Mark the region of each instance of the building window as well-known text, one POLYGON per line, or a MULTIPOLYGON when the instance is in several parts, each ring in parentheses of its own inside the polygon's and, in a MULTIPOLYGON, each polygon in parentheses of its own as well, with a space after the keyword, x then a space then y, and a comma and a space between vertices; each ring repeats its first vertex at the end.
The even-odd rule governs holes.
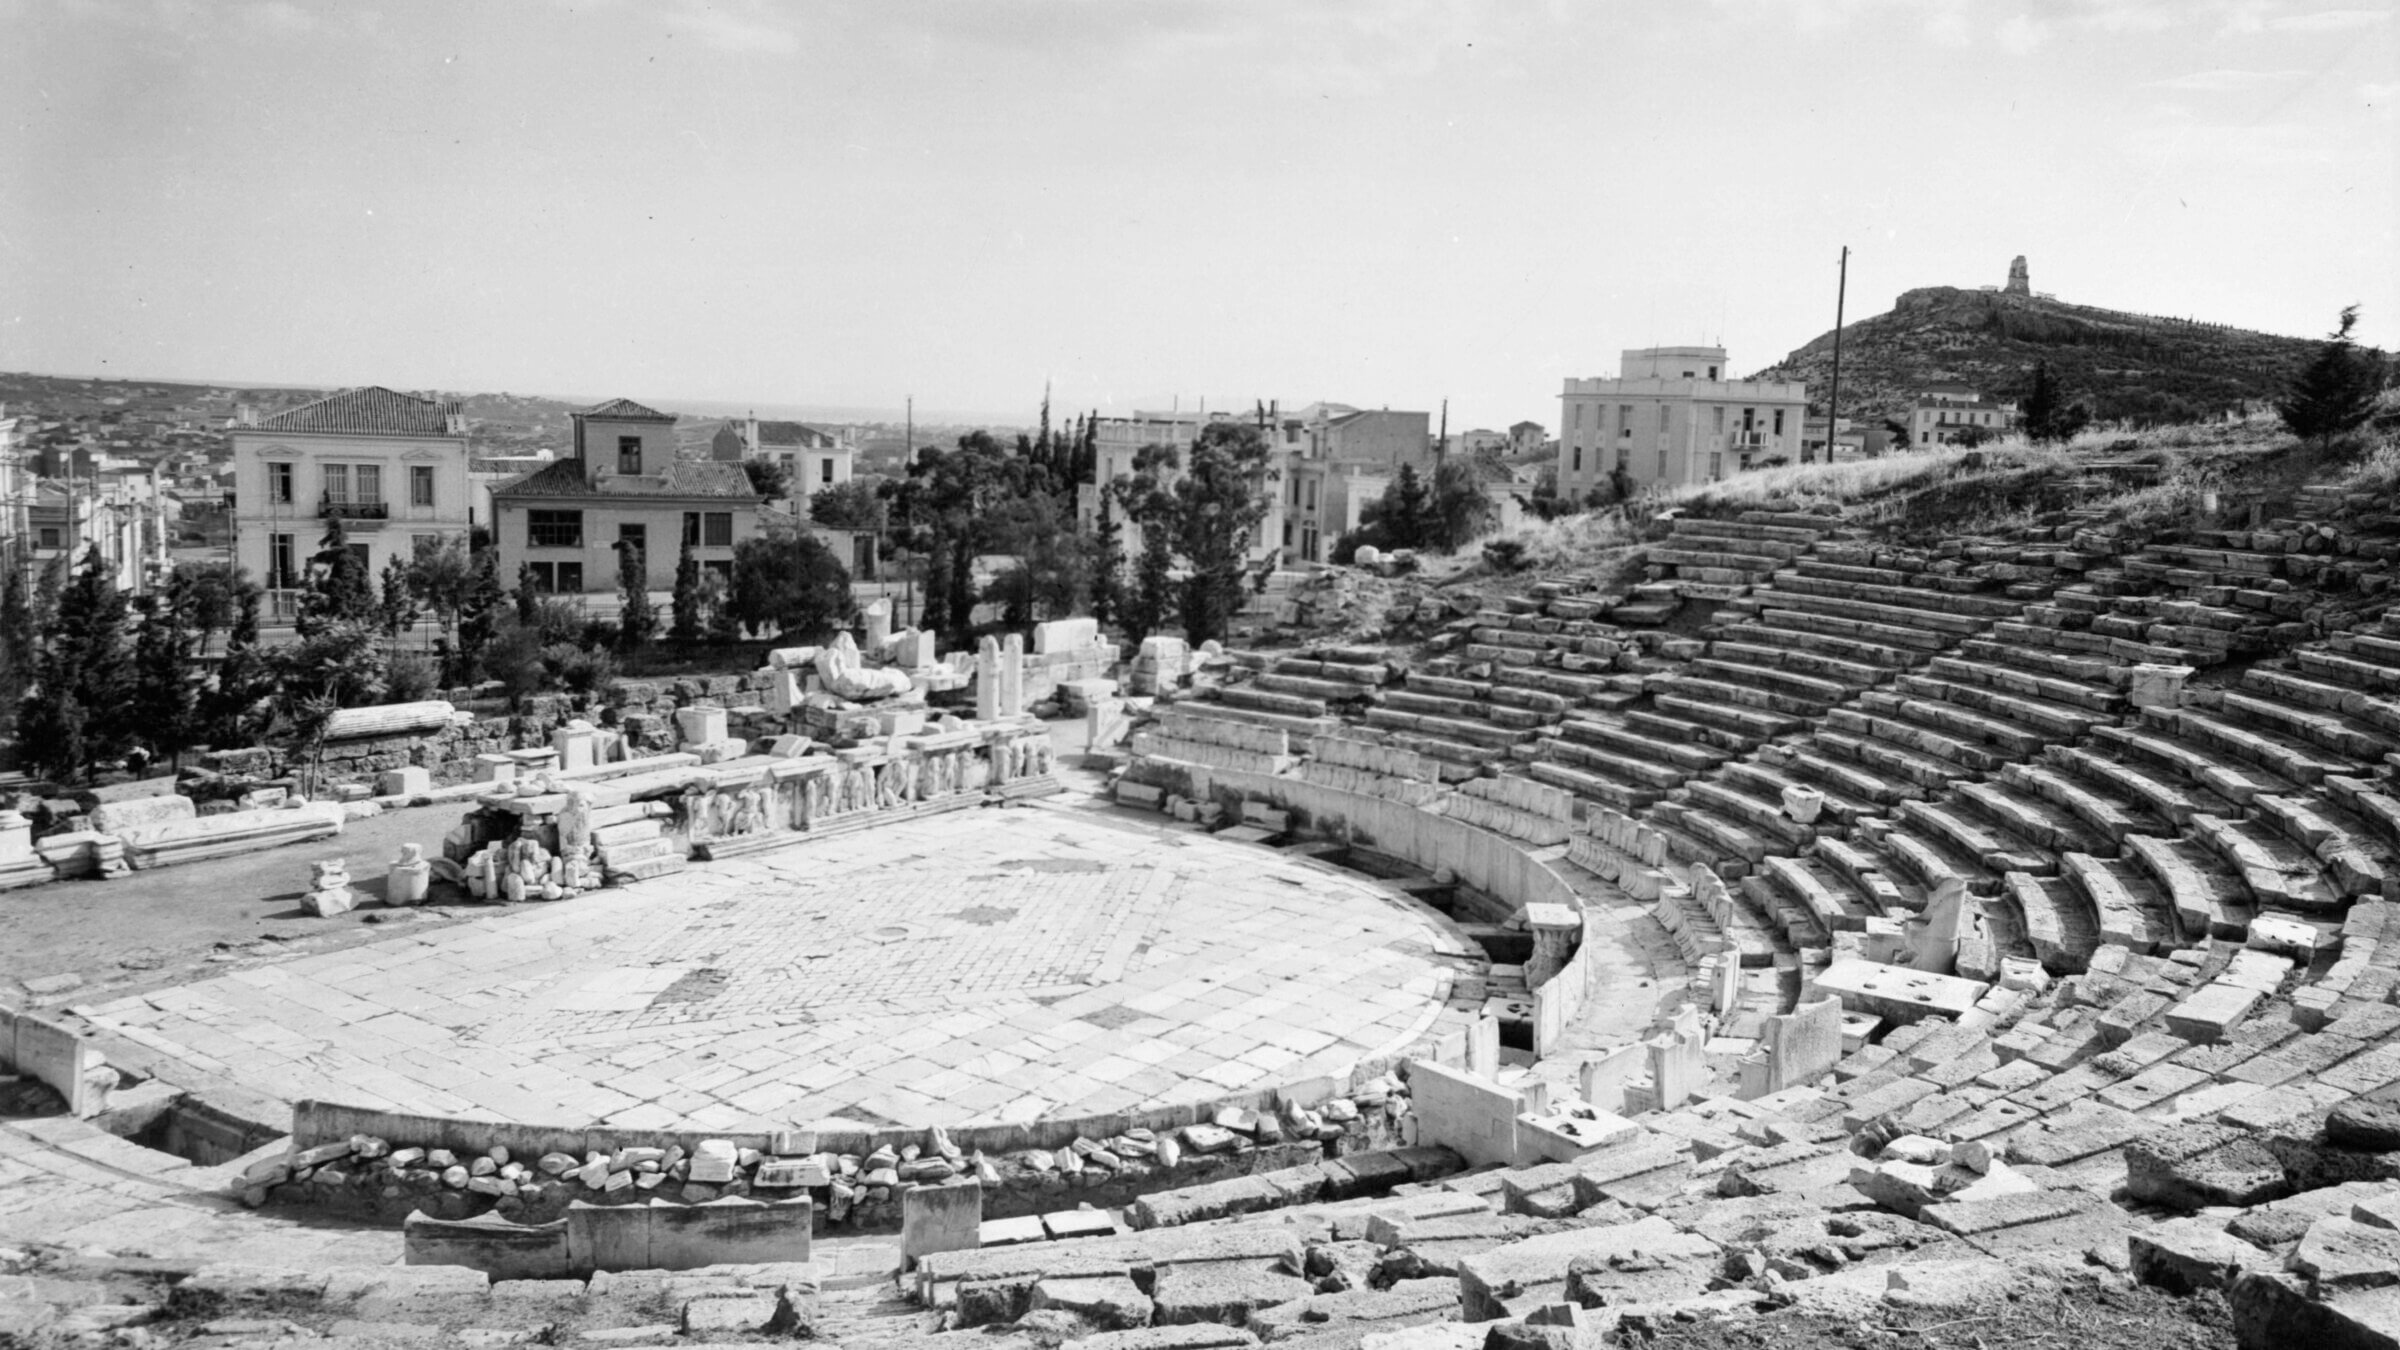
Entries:
POLYGON ((55 550, 63 547, 63 537, 61 528, 56 526, 42 526, 39 532, 39 547, 50 550, 55 550))
POLYGON ((1662 448, 1656 452, 1657 456, 1656 478, 1662 482, 1667 478, 1669 453, 1666 449, 1662 448))
POLYGON ((820 481, 822 486, 832 486, 835 481, 835 458, 825 457, 820 460, 820 481))
POLYGON ((637 475, 642 474, 642 447, 641 438, 637 436, 619 436, 617 440, 617 470, 620 474, 637 475))
POLYGON ((373 572, 371 545, 359 541, 358 543, 349 543, 345 546, 355 560, 362 574, 372 576, 373 572))
POLYGON ((704 575, 714 575, 730 586, 732 575, 732 562, 728 559, 709 559, 700 561, 704 575))
POLYGON ((357 502, 363 505, 373 506, 382 504, 384 498, 382 490, 380 466, 371 464, 353 465, 353 476, 357 502))
POLYGON ((528 562, 537 591, 556 594, 580 593, 584 589, 582 564, 578 562, 528 562))
POLYGON ((1304 493, 1304 509, 1312 512, 1317 509, 1317 483, 1315 479, 1310 479, 1305 482, 1304 493))
POLYGON ((341 464, 328 464, 323 467, 324 495, 327 501, 335 503, 347 503, 350 499, 350 487, 349 466, 341 464))
POLYGON ((1713 365, 1708 367, 1708 379, 1714 381, 1718 379, 1718 367, 1713 365))
POLYGON ((704 545, 715 547, 730 546, 733 542, 733 517, 731 512, 709 512, 704 515, 704 545))
POLYGON ((1579 445, 1572 447, 1572 456, 1571 473, 1579 475, 1582 471, 1582 447, 1579 445))
POLYGON ((582 548, 582 511, 532 510, 528 512, 528 546, 545 548, 582 548))
POLYGON ((1282 546, 1288 549, 1294 544, 1294 523, 1287 518, 1282 525, 1282 546))
POLYGON ((276 462, 267 464, 267 498, 270 504, 289 505, 294 502, 294 465, 276 462))
POLYGON ((1718 435, 1722 435, 1725 429, 1725 420, 1726 408, 1722 405, 1717 405, 1712 408, 1713 418, 1713 432, 1718 435))
POLYGON ((1722 452, 1711 451, 1710 456, 1710 476, 1712 480, 1718 480, 1724 476, 1723 467, 1723 456, 1722 452))
POLYGON ((411 506, 429 509, 435 505, 435 478, 433 466, 428 465, 411 465, 410 473, 411 506))
POLYGON ((284 589, 294 586, 296 579, 295 548, 295 536, 288 533, 276 533, 269 536, 269 557, 267 585, 270 589, 284 589))
POLYGON ((1619 418, 1620 438, 1630 438, 1633 434, 1634 409, 1632 405, 1619 405, 1619 418))
POLYGON ((1784 434, 1785 424, 1785 409, 1777 409, 1773 411, 1772 424, 1772 431, 1775 436, 1780 437, 1784 434))
POLYGON ((681 541, 685 545, 699 545, 701 538, 701 514, 697 512, 684 512, 681 541))
POLYGON ((1583 427, 1585 406, 1577 403, 1573 408, 1573 420, 1572 425, 1577 428, 1583 427))
POLYGON ((629 547, 640 551, 647 557, 646 524, 621 523, 618 527, 618 543, 620 547, 629 547))

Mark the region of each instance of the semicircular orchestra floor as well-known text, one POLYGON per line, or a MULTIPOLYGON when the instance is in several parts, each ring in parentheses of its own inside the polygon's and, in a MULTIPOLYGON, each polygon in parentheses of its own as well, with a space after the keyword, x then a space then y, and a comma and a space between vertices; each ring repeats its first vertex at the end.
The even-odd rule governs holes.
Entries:
POLYGON ((309 1098, 414 1113, 573 1126, 710 1129, 818 1123, 957 1125, 1174 1105, 1335 1072, 1404 1047, 1430 1025, 1449 989, 1450 955, 1479 954, 1437 916, 1362 879, 1261 848, 1046 808, 959 812, 705 866, 670 877, 89 1007, 90 1020, 196 1069, 289 1102, 309 1098))

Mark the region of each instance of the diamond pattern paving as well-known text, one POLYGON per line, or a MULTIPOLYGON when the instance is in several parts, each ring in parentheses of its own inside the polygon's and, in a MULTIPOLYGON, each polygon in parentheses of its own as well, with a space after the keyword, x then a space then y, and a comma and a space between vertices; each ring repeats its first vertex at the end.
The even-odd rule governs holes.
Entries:
POLYGON ((1045 809, 942 816, 699 868, 673 877, 87 1008, 94 1022, 196 1067, 291 1101, 306 1097, 405 1111, 576 1125, 711 1129, 782 1122, 967 1123, 1203 1101, 1233 1091, 1332 1072, 1403 1047, 1431 1023, 1450 978, 1439 956, 1473 949, 1439 917, 1362 879, 1256 848, 1045 809))

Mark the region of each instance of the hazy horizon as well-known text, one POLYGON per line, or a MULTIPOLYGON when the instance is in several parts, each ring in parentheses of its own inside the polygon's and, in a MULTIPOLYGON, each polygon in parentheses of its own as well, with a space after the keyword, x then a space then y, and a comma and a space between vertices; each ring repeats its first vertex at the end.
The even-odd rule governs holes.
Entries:
POLYGON ((1058 413, 1318 400, 1450 412, 1453 429, 1555 419, 1563 378, 1613 373, 1620 348, 1721 341, 1736 373, 1767 366, 1831 327, 1837 252, 1852 248, 1848 316, 1869 317, 1915 287, 1997 285, 2022 253, 2037 288, 2069 301, 2315 337, 2359 301, 2363 341, 2400 346, 2400 0, 2328 8, 2295 0, 1723 0, 1671 8, 1405 0, 1369 5, 1192 0, 1156 4, 553 0, 509 6, 226 0, 0 0, 22 75, 0 90, 0 248, 17 282, 0 302, 0 366, 127 378, 480 390, 594 390, 663 405, 897 412, 911 393, 934 419, 1029 424, 1049 381, 1058 413))

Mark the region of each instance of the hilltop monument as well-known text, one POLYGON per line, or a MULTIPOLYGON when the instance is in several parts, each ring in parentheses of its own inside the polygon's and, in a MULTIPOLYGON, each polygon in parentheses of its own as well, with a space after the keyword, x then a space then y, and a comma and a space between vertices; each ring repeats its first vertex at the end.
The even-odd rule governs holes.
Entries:
POLYGON ((2018 255, 2012 261, 2004 293, 2014 295, 2030 295, 2029 271, 2026 256, 2018 255))

